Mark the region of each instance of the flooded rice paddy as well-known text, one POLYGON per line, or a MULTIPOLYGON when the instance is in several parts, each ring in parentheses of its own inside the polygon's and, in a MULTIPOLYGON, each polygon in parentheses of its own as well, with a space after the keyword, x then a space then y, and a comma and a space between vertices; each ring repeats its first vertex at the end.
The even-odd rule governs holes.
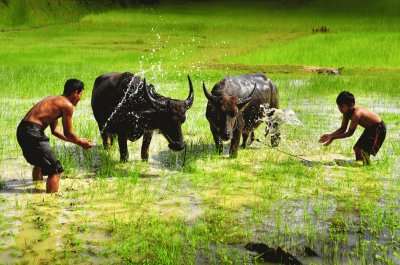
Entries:
MULTIPOLYGON (((270 264, 274 262, 264 255, 266 249, 282 254, 280 261, 287 264, 400 264, 399 190, 399 124, 393 121, 393 116, 399 111, 398 102, 385 99, 388 104, 372 105, 372 109, 383 115, 388 124, 389 138, 370 168, 340 167, 331 163, 334 159, 352 160, 351 147, 361 130, 349 140, 338 141, 329 150, 317 144, 317 139, 322 133, 334 130, 341 122, 335 105, 318 104, 319 99, 284 98, 284 104, 295 112, 288 112, 296 123, 283 125, 281 145, 276 149, 269 147, 269 138, 264 137, 264 124, 257 130, 255 142, 245 150, 241 149, 237 160, 229 159, 227 145, 222 156, 216 154, 204 114, 205 100, 195 104, 183 126, 187 149, 178 153, 168 150, 166 140, 159 134, 155 135, 150 147, 149 163, 140 162, 141 140, 129 144, 130 159, 128 163, 119 164, 117 144, 108 151, 103 150, 97 126, 91 113, 89 100, 85 99, 78 105, 74 117, 74 125, 78 134, 95 141, 96 146, 87 152, 52 137, 51 143, 67 171, 62 175, 59 194, 45 194, 45 182, 33 183, 31 179, 31 166, 24 161, 15 139, 14 132, 21 116, 35 100, 15 102, 11 99, 2 99, 0 103, 8 107, 1 114, 2 127, 0 194, 0 264, 45 264, 81 262, 87 264, 143 263, 216 264, 270 264), (302 160, 312 161, 312 165, 303 165, 302 160), (284 261, 289 256, 295 258, 289 262, 284 261)), ((299 89, 310 84, 308 80, 296 79, 282 82, 299 89)), ((198 92, 194 102, 203 96, 198 92)))

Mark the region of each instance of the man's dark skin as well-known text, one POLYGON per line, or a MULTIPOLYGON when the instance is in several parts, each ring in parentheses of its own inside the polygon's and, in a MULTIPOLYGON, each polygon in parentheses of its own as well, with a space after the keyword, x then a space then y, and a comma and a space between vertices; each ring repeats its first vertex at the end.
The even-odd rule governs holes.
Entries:
MULTIPOLYGON (((342 123, 340 128, 334 132, 330 134, 326 134, 322 135, 319 141, 320 143, 324 143, 325 147, 331 144, 333 140, 338 139, 345 138, 349 137, 353 135, 358 125, 359 125, 365 128, 381 122, 383 121, 378 115, 364 108, 359 107, 352 104, 344 104, 338 105, 339 111, 343 114, 342 123), (346 114, 353 112, 350 119, 346 118, 346 114), (350 120, 350 125, 347 131, 346 130, 350 120)), ((355 147, 353 148, 356 157, 356 161, 363 161, 369 165, 369 154, 366 154, 361 148, 355 147)))
MULTIPOLYGON (((50 126, 52 134, 61 139, 78 145, 85 149, 93 147, 91 141, 84 138, 79 138, 74 132, 72 128, 72 117, 74 108, 80 100, 83 93, 82 89, 79 93, 76 89, 70 96, 60 95, 62 96, 51 96, 44 99, 39 102, 33 107, 29 111, 24 118, 25 121, 29 121, 40 125, 45 129, 50 126), (58 119, 62 117, 63 132, 58 124, 58 119)), ((46 192, 50 193, 53 192, 58 192, 60 175, 61 174, 57 173, 48 177, 46 184, 46 192)), ((44 179, 40 167, 34 166, 32 173, 33 181, 39 181, 44 179)))

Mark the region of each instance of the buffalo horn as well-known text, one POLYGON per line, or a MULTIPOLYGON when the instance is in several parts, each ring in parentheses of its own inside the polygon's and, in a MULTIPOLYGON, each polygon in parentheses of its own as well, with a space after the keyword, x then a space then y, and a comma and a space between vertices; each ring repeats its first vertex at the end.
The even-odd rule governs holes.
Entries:
POLYGON ((189 75, 188 74, 189 87, 190 91, 188 97, 185 101, 186 107, 186 109, 188 109, 192 106, 194 99, 194 92, 192 82, 189 75))
POLYGON ((252 91, 248 97, 244 99, 239 99, 238 106, 239 110, 240 109, 243 107, 251 100, 254 93, 256 89, 256 82, 252 91))
POLYGON ((203 80, 203 90, 206 97, 212 105, 217 105, 218 99, 218 97, 216 96, 211 95, 207 90, 205 84, 203 80))

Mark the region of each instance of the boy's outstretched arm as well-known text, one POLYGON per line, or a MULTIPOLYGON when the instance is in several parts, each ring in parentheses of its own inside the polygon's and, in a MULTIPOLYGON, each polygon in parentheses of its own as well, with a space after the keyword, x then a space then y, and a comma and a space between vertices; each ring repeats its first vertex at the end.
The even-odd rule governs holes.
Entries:
POLYGON ((327 146, 330 145, 333 140, 336 139, 340 139, 349 137, 353 135, 357 127, 360 117, 358 114, 353 114, 350 125, 347 131, 339 133, 333 134, 331 135, 329 140, 323 145, 327 146))
POLYGON ((346 130, 349 120, 343 116, 341 127, 332 133, 330 134, 326 134, 322 135, 320 139, 319 140, 320 143, 324 143, 328 141, 334 136, 341 134, 343 134, 346 130))

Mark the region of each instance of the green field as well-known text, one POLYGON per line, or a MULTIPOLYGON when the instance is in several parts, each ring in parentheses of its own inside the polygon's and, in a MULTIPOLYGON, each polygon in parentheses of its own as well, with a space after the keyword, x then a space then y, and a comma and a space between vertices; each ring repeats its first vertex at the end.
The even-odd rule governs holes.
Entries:
POLYGON ((81 1, 9 1, 0 2, 0 264, 206 264, 267 264, 258 253, 246 250, 245 245, 254 241, 275 248, 280 247, 305 264, 400 264, 400 160, 399 84, 400 79, 400 3, 394 0, 372 1, 307 1, 223 2, 179 1, 150 6, 121 7, 81 1), (140 161, 141 140, 129 144, 129 163, 119 163, 118 144, 105 152, 90 106, 91 91, 96 76, 112 71, 145 72, 144 76, 161 94, 174 98, 185 99, 188 93, 187 75, 191 76, 195 91, 195 100, 182 127, 187 149, 178 153, 169 151, 164 136, 156 134, 151 144, 149 163, 140 161), (293 109, 304 126, 283 125, 281 143, 277 150, 268 146, 269 139, 264 136, 264 124, 256 132, 257 142, 245 149, 240 149, 237 160, 228 158, 226 145, 224 156, 216 154, 205 111, 207 101, 202 90, 202 80, 209 89, 224 76, 262 71, 278 85, 281 108, 293 109), (31 180, 31 166, 24 160, 15 135, 18 124, 30 107, 43 97, 60 94, 67 78, 79 78, 86 84, 84 96, 74 112, 74 128, 79 136, 94 140, 96 146, 87 152, 46 132, 65 170, 60 181, 60 192, 56 195, 45 194, 45 183, 35 186, 31 180), (363 130, 359 127, 353 137, 335 141, 327 148, 317 143, 321 134, 338 129, 342 118, 334 100, 341 90, 348 90, 355 94, 357 104, 378 113, 387 124, 388 132, 384 145, 370 167, 349 167, 327 166, 334 158, 353 159, 352 147, 363 130), (343 68, 341 75, 319 74, 302 70, 303 66, 343 68), (314 162, 313 166, 306 165, 286 152, 314 162), (313 33, 312 29, 323 27, 330 29, 328 33, 313 33), (313 249, 319 256, 308 257, 306 249, 313 249))

